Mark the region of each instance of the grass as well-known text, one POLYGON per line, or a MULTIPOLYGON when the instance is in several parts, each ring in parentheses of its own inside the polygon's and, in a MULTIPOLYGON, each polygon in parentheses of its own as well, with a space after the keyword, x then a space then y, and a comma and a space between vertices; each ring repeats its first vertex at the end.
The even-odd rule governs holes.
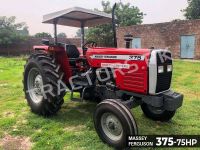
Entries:
MULTIPOLYGON (((24 98, 22 83, 23 66, 25 62, 23 58, 19 57, 11 58, 6 58, 0 57, 0 109, 1 107, 0 116, 0 139, 4 137, 7 133, 12 136, 30 137, 32 143, 32 149, 37 150, 41 149, 46 150, 62 149, 71 150, 99 150, 107 150, 112 149, 100 141, 95 131, 92 118, 94 109, 96 104, 92 103, 78 103, 69 101, 69 94, 65 98, 65 102, 62 108, 56 116, 49 118, 44 118, 31 113, 24 98)), ((173 84, 172 86, 175 91, 182 93, 185 95, 183 107, 178 110, 174 118, 168 123, 155 122, 148 119, 144 116, 140 108, 133 109, 132 111, 139 127, 139 132, 141 135, 168 134, 182 135, 199 134, 200 132, 200 67, 200 63, 196 62, 190 62, 175 60, 174 65, 173 84)))

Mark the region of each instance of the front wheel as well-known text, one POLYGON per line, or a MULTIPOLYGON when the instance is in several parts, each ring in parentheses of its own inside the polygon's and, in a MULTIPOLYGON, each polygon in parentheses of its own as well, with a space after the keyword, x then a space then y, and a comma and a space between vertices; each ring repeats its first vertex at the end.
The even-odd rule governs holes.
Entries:
POLYGON ((137 127, 136 123, 129 109, 123 104, 119 101, 115 100, 105 100, 98 104, 98 105, 95 111, 94 116, 94 123, 97 133, 101 139, 101 140, 109 145, 118 149, 122 149, 126 147, 126 140, 128 135, 136 135, 138 134, 137 127))
POLYGON ((141 106, 142 109, 144 114, 145 114, 145 116, 155 121, 168 121, 174 116, 176 111, 169 111, 165 110, 162 108, 153 107, 153 106, 143 103, 141 106))

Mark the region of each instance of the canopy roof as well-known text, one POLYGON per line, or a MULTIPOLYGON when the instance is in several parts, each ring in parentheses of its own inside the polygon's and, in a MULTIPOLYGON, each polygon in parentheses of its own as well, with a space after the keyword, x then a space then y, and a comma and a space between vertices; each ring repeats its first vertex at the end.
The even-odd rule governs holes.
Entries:
POLYGON ((90 10, 78 7, 74 7, 74 8, 67 9, 49 14, 43 16, 43 23, 55 24, 67 26, 79 27, 83 26, 86 27, 90 27, 102 24, 111 23, 112 21, 112 16, 113 15, 102 12, 90 10))

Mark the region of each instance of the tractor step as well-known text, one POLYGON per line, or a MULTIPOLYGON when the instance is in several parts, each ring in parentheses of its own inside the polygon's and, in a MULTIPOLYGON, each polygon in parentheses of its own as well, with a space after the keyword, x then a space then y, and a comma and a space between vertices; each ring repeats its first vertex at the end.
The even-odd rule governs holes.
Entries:
POLYGON ((84 101, 84 95, 86 90, 90 88, 93 88, 95 86, 86 86, 88 87, 84 87, 81 95, 82 95, 80 99, 79 98, 75 98, 73 97, 74 93, 73 95, 74 91, 74 89, 71 90, 71 99, 70 97, 71 101, 82 102, 84 101))
POLYGON ((84 100, 83 96, 84 98, 84 94, 86 89, 91 87, 87 81, 81 80, 81 77, 80 79, 73 81, 74 85, 74 87, 71 91, 71 100, 77 102, 83 102, 84 100), (79 98, 74 98, 73 95, 73 93, 77 90, 75 89, 79 87, 82 87, 83 89, 82 94, 80 95, 83 95, 79 98))
POLYGON ((89 86, 89 83, 87 81, 83 81, 77 80, 79 81, 73 81, 74 85, 78 87, 78 86, 82 86, 85 87, 89 86))
POLYGON ((71 95, 70 100, 76 102, 83 102, 83 101, 82 97, 78 98, 75 98, 74 96, 74 92, 77 92, 72 89, 71 91, 71 95))

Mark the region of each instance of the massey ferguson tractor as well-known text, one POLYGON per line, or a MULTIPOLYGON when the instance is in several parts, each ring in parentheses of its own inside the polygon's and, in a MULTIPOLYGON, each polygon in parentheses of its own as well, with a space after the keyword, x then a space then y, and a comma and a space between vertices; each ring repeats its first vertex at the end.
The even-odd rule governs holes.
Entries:
POLYGON ((25 96, 30 107, 33 112, 39 115, 46 116, 51 116, 57 113, 61 108, 64 101, 63 98, 69 90, 71 93, 71 98, 73 101, 73 92, 80 92, 80 101, 87 100, 98 101, 94 114, 94 126, 101 140, 111 146, 116 148, 121 149, 126 147, 126 140, 128 135, 137 135, 138 133, 136 122, 130 109, 140 106, 146 117, 156 121, 168 121, 173 117, 177 109, 182 106, 183 99, 183 95, 175 92, 170 89, 173 68, 171 51, 163 49, 145 49, 117 48, 116 28, 115 5, 111 14, 107 14, 102 12, 94 11, 76 7, 45 15, 43 19, 43 23, 54 24, 55 41, 52 43, 47 40, 42 41, 43 45, 39 46, 34 46, 32 54, 28 59, 24 69, 24 75, 23 80, 25 96), (91 27, 108 23, 112 23, 114 35, 114 48, 98 47, 95 41, 84 42, 84 27, 91 27), (81 28, 81 49, 72 44, 59 43, 57 39, 57 25, 72 26, 81 28))

